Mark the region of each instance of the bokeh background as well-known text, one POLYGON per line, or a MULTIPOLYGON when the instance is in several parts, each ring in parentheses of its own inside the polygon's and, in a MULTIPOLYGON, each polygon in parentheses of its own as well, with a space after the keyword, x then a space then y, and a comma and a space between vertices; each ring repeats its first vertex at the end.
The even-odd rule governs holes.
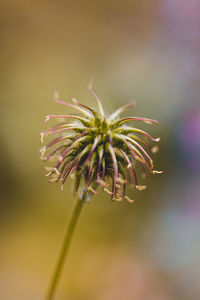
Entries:
POLYGON ((94 106, 94 101, 89 94, 86 87, 92 77, 96 77, 95 88, 108 113, 134 98, 138 103, 132 114, 158 119, 161 125, 140 125, 154 136, 161 136, 160 150, 156 156, 156 167, 165 171, 162 175, 149 176, 146 180, 149 189, 132 194, 136 203, 111 203, 109 196, 101 192, 85 207, 80 219, 61 281, 59 285, 56 299, 86 300, 145 300, 198 300, 200 296, 200 132, 200 0, 176 0, 70 1, 20 0, 12 1, 0 0, 0 89, 1 93, 0 126, 0 194, 1 198, 0 221, 0 300, 36 300, 43 299, 60 247, 65 229, 75 202, 72 196, 70 180, 62 192, 57 184, 48 184, 39 155, 41 145, 39 133, 46 127, 43 122, 46 114, 65 112, 66 108, 53 102, 54 90, 58 88, 63 99, 69 101, 72 96, 87 104, 94 106))

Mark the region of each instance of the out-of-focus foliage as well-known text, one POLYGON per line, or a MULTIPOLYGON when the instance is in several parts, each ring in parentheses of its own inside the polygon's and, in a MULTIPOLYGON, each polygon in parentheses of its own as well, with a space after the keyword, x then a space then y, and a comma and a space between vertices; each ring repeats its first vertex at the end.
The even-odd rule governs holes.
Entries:
MULTIPOLYGON (((1 215, 0 255, 1 259, 0 278, 0 299, 41 299, 45 292, 74 202, 71 190, 71 182, 67 183, 62 193, 57 185, 47 184, 39 157, 40 135, 45 114, 60 113, 60 106, 53 102, 54 90, 59 87, 62 98, 68 101, 74 96, 83 103, 93 106, 93 100, 85 87, 94 75, 96 79, 95 86, 108 113, 134 99, 138 103, 131 115, 142 115, 159 120, 160 125, 152 128, 152 135, 161 136, 160 151, 156 156, 160 166, 166 173, 146 179, 148 190, 132 193, 136 203, 111 203, 109 197, 100 192, 85 208, 79 223, 59 289, 58 299, 82 300, 87 299, 103 300, 122 299, 197 300, 200 296, 199 281, 200 271, 200 240, 199 236, 200 214, 199 170, 200 162, 200 95, 199 87, 200 47, 200 2, 196 0, 184 1, 180 0, 104 1, 81 1, 72 3, 67 1, 31 1, 25 2, 18 0, 13 3, 3 0, 0 5, 1 67, 0 79, 1 89, 0 131, 1 143, 0 183, 1 215)), ((63 108, 64 114, 73 111, 63 108)), ((145 131, 149 125, 143 125, 145 131)))

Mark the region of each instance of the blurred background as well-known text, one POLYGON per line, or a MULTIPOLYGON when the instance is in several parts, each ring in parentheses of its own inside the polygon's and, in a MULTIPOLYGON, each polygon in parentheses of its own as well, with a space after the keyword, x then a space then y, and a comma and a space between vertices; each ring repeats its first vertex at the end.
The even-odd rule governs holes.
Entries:
POLYGON ((58 184, 48 184, 39 155, 41 145, 39 132, 45 128, 44 119, 46 114, 65 113, 68 109, 53 102, 54 89, 59 88, 62 99, 68 101, 74 97, 86 104, 96 105, 86 88, 91 78, 95 77, 95 89, 102 100, 107 114, 134 98, 138 105, 130 114, 159 120, 160 126, 137 124, 155 137, 161 136, 160 150, 155 156, 156 168, 165 171, 162 175, 149 176, 145 181, 148 187, 144 192, 132 192, 135 203, 111 203, 109 196, 101 192, 88 204, 84 207, 57 292, 57 299, 82 300, 129 300, 133 299, 144 300, 196 300, 200 298, 200 188, 200 0, 175 0, 73 1, 24 1, 20 0, 12 1, 0 0, 0 88, 1 94, 0 125, 0 200, 0 300, 43 300, 61 244, 66 226, 75 202, 72 196, 70 179, 66 184, 62 193, 58 184))

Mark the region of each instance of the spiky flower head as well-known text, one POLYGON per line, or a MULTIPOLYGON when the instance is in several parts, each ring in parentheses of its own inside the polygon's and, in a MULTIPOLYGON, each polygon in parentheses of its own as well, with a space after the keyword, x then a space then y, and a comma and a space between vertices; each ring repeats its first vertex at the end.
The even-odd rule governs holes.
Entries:
POLYGON ((54 165, 48 169, 49 182, 61 182, 61 190, 69 174, 74 180, 74 192, 79 196, 89 200, 93 194, 96 194, 99 185, 104 191, 110 194, 112 200, 120 201, 126 199, 130 202, 134 202, 127 194, 127 184, 131 184, 137 190, 144 190, 146 186, 138 184, 135 167, 139 164, 145 176, 147 171, 153 174, 162 172, 153 170, 153 161, 148 152, 157 152, 158 146, 151 147, 147 140, 158 142, 161 138, 154 138, 146 132, 142 130, 125 124, 132 122, 141 121, 150 124, 158 124, 158 121, 146 118, 134 117, 119 118, 120 114, 127 110, 135 106, 135 101, 120 108, 110 115, 106 117, 101 101, 90 84, 88 88, 95 99, 97 103, 98 111, 80 103, 72 97, 73 104, 64 102, 60 98, 57 90, 55 94, 55 102, 74 108, 80 113, 76 115, 47 115, 45 121, 46 122, 53 117, 61 121, 58 124, 51 128, 41 132, 41 140, 48 135, 55 135, 56 137, 40 150, 42 160, 49 161, 55 161, 54 165), (47 156, 43 155, 50 150, 47 156))

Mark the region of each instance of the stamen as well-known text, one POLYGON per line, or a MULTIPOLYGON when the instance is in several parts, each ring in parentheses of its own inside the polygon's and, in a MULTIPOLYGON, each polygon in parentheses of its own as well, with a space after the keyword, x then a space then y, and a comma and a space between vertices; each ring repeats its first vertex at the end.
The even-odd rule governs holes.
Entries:
POLYGON ((118 121, 115 122, 119 125, 122 124, 123 124, 130 121, 141 121, 148 124, 156 124, 160 123, 156 120, 151 119, 147 118, 135 117, 126 117, 128 118, 123 118, 118 121))
POLYGON ((92 115, 88 112, 81 108, 73 104, 65 102, 59 99, 59 95, 57 90, 55 93, 55 102, 59 103, 60 104, 67 105, 65 106, 71 107, 79 111, 89 118, 91 119, 92 117, 92 115))
POLYGON ((122 154, 125 158, 128 164, 127 169, 130 165, 131 173, 133 178, 133 182, 135 187, 137 186, 137 179, 136 174, 134 168, 133 168, 130 160, 126 153, 122 150, 120 150, 122 154))
POLYGON ((67 153, 78 143, 84 141, 87 137, 88 136, 83 136, 73 142, 61 155, 62 159, 59 160, 55 166, 56 169, 61 163, 64 159, 67 153))
POLYGON ((90 121, 84 118, 73 115, 47 115, 45 120, 45 124, 50 118, 54 117, 52 118, 69 118, 76 119, 80 121, 85 125, 88 126, 90 123, 90 121))
POLYGON ((117 180, 118 182, 123 184, 127 183, 127 180, 121 179, 123 178, 118 177, 117 180))
POLYGON ((86 160, 85 163, 89 160, 94 152, 94 151, 101 140, 101 136, 99 134, 95 139, 92 147, 86 160))
POLYGON ((135 101, 131 101, 130 104, 128 104, 118 109, 112 114, 111 115, 109 118, 110 122, 111 121, 113 120, 117 117, 123 112, 131 108, 135 107, 136 103, 135 101))
POLYGON ((158 152, 159 151, 159 147, 158 146, 154 146, 153 148, 152 146, 151 152, 154 154, 158 152))
POLYGON ((98 192, 93 189, 93 188, 89 186, 88 190, 92 191, 94 194, 98 194, 98 192))
POLYGON ((41 148, 40 151, 41 157, 43 157, 45 152, 46 152, 47 147, 45 146, 41 148))
POLYGON ((108 147, 110 153, 112 158, 113 163, 114 175, 113 182, 113 186, 112 191, 115 196, 116 192, 116 188, 118 173, 118 166, 115 153, 113 148, 111 144, 109 144, 108 147))
POLYGON ((126 139, 122 138, 127 145, 132 155, 135 156, 135 152, 141 157, 142 161, 146 166, 148 170, 152 173, 153 173, 151 169, 147 163, 145 159, 141 153, 132 145, 128 142, 127 143, 126 139))
POLYGON ((95 99, 97 103, 100 115, 102 120, 105 118, 105 115, 102 104, 99 98, 93 89, 93 87, 94 79, 92 79, 89 84, 88 87, 88 89, 95 99))
POLYGON ((130 199, 126 194, 125 198, 128 202, 133 203, 134 203, 134 200, 130 199))
POLYGON ((154 138, 146 132, 140 129, 136 128, 126 127, 126 126, 124 127, 118 128, 117 127, 116 132, 121 131, 123 131, 124 135, 125 133, 127 134, 133 132, 137 132, 135 133, 141 134, 146 136, 151 140, 155 142, 159 142, 160 141, 160 137, 156 138, 154 138))
POLYGON ((42 132, 40 133, 41 139, 42 144, 44 142, 43 138, 44 140, 44 133, 42 132))
POLYGON ((97 153, 96 155, 95 151, 92 155, 91 161, 90 164, 88 177, 87 190, 87 192, 90 185, 92 178, 92 172, 94 163, 95 163, 97 153))
POLYGON ((101 167, 102 160, 104 152, 102 144, 98 149, 97 151, 98 151, 99 160, 98 165, 97 174, 97 178, 99 178, 99 175, 101 167))
POLYGON ((104 191, 111 195, 113 195, 113 192, 109 191, 108 189, 104 187, 104 191))
POLYGON ((50 183, 52 183, 57 182, 57 178, 55 177, 56 178, 52 178, 47 181, 50 183))
POLYGON ((73 98, 72 97, 72 101, 76 104, 85 108, 91 112, 96 118, 97 116, 97 114, 95 110, 87 106, 80 103, 77 99, 73 98))
POLYGON ((114 200, 113 201, 119 202, 123 201, 123 198, 121 197, 116 197, 112 199, 114 200))
POLYGON ((63 148, 67 146, 66 145, 62 145, 58 147, 54 150, 54 151, 50 153, 46 159, 48 161, 53 155, 57 153, 58 154, 60 153, 57 151, 63 148))
MULTIPOLYGON (((151 170, 153 167, 153 160, 151 158, 141 145, 139 144, 133 139, 127 136, 122 135, 118 135, 116 136, 120 136, 120 137, 129 141, 137 146, 146 156, 149 160, 151 165, 151 170)), ((139 155, 140 152, 138 150, 137 154, 139 155)), ((134 148, 136 149, 135 146, 134 148)), ((142 155, 141 156, 143 159, 142 155)))
POLYGON ((106 187, 107 186, 108 188, 109 184, 104 181, 100 178, 98 177, 96 181, 98 183, 102 186, 106 187))
POLYGON ((146 185, 137 185, 136 188, 137 190, 141 191, 146 189, 146 185))

